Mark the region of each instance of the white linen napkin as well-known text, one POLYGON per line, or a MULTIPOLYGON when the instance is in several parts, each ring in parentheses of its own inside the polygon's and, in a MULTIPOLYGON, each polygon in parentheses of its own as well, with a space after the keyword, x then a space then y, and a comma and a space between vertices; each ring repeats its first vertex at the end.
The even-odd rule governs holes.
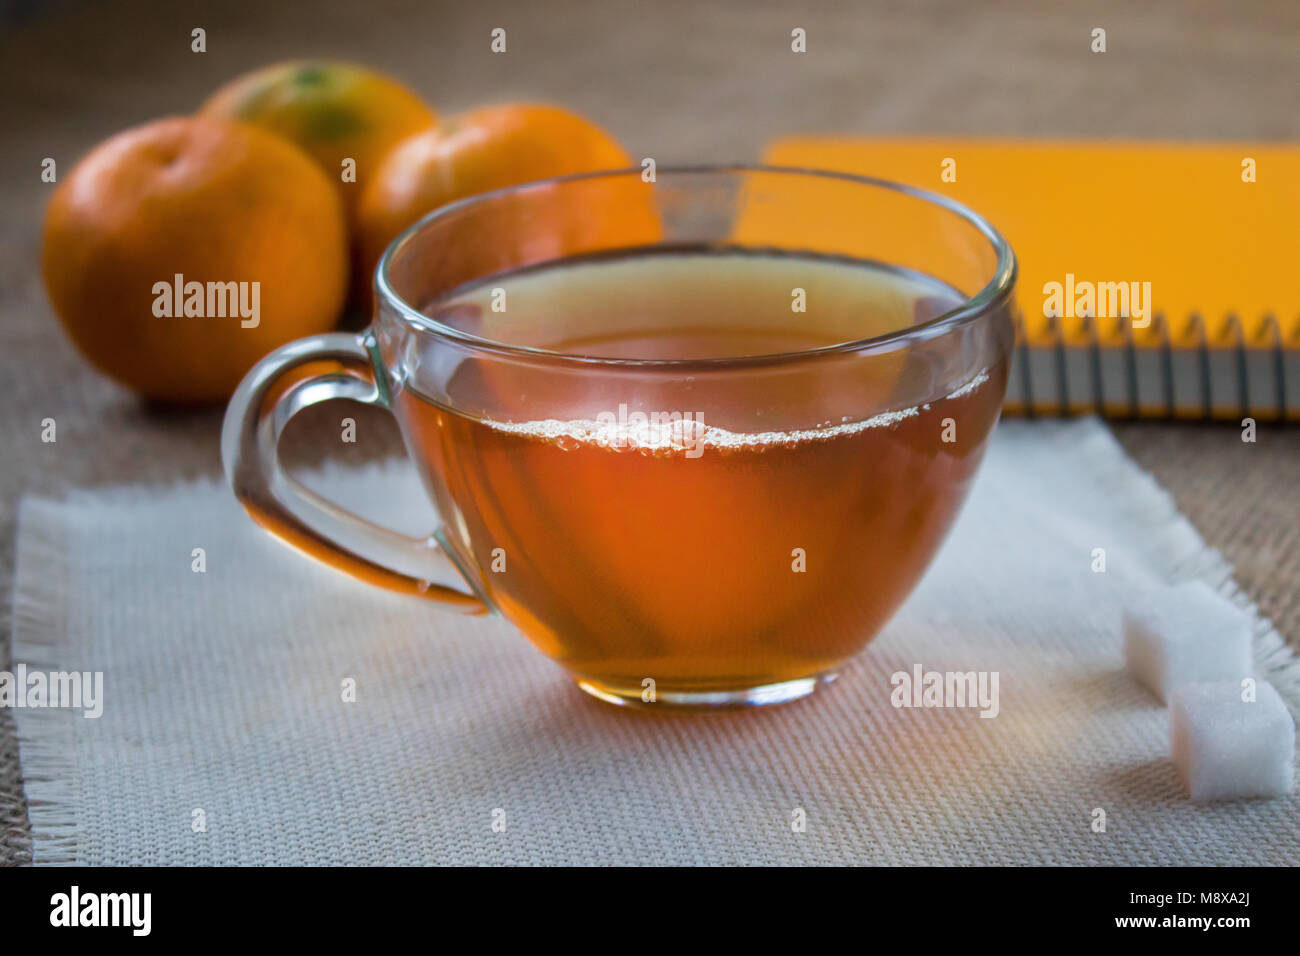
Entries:
MULTIPOLYGON (((1200 806, 1188 802, 1168 757, 1167 711, 1122 668, 1120 605, 1136 588, 1200 576, 1235 597, 1229 569, 1095 419, 1062 424, 1011 423, 1000 426, 967 508, 925 580, 881 636, 846 666, 838 682, 795 704, 723 715, 666 716, 629 712, 589 699, 502 620, 462 618, 430 604, 370 588, 284 548, 252 524, 219 481, 78 493, 61 502, 26 498, 21 507, 15 599, 14 667, 103 672, 103 713, 95 719, 69 709, 19 708, 16 717, 37 862, 107 864, 684 864, 1300 864, 1300 797, 1200 806), (924 670, 999 672, 999 713, 989 720, 971 708, 895 708, 891 674, 924 670), (204 548, 206 572, 193 571, 195 548, 204 548), (355 679, 356 702, 342 700, 346 679, 355 679), (1094 572, 1097 548, 1105 549, 1105 573, 1094 572)), ((309 482, 392 526, 426 533, 434 518, 408 463, 394 462, 358 470, 326 469, 309 482)), ((1257 665, 1295 711, 1300 700, 1300 668, 1275 630, 1262 619, 1256 627, 1257 665)))

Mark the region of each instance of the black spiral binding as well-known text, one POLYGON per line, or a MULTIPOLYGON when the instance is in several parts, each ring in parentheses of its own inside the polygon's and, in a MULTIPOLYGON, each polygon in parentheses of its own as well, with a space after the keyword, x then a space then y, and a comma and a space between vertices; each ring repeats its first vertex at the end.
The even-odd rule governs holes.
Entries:
MULTIPOLYGON (((1008 401, 1029 417, 1069 415, 1088 405, 1093 412, 1113 418, 1151 417, 1150 402, 1145 409, 1140 399, 1143 384, 1138 358, 1154 349, 1164 416, 1169 419, 1195 417, 1193 410, 1198 404, 1201 418, 1256 418, 1275 421, 1300 420, 1300 403, 1290 408, 1287 401, 1300 390, 1300 352, 1286 347, 1281 323, 1273 312, 1263 315, 1256 326, 1255 345, 1250 344, 1242 318, 1236 312, 1225 315, 1222 328, 1231 334, 1231 345, 1211 349, 1208 327, 1201 313, 1189 314, 1186 328, 1195 336, 1191 345, 1175 344, 1170 325, 1163 313, 1156 312, 1151 319, 1157 345, 1138 345, 1129 319, 1118 318, 1116 328, 1122 344, 1103 344, 1100 320, 1088 316, 1082 319, 1083 343, 1067 343, 1062 320, 1048 316, 1046 341, 1027 343, 1022 318, 1016 316, 1016 344, 1008 401), (1257 373, 1262 363, 1270 366, 1274 393, 1267 404, 1251 396, 1251 356, 1268 361, 1254 363, 1257 373), (1103 366, 1108 359, 1120 362, 1125 394, 1107 396, 1103 366), (1177 375, 1178 360, 1187 361, 1189 348, 1194 356, 1196 392, 1189 401, 1177 388, 1190 377, 1177 375), (1071 356, 1084 349, 1087 389, 1082 401, 1071 378, 1071 356), (1226 355, 1232 372, 1227 376, 1215 362, 1226 355), (1216 401, 1216 395, 1235 395, 1234 402, 1216 401), (1045 367, 1054 381, 1042 381, 1045 367)), ((1300 342, 1300 319, 1291 340, 1300 342)))
POLYGON ((1117 326, 1124 341, 1125 380, 1129 397, 1129 418, 1135 418, 1140 416, 1140 409, 1136 346, 1131 322, 1121 316, 1117 321, 1117 326))

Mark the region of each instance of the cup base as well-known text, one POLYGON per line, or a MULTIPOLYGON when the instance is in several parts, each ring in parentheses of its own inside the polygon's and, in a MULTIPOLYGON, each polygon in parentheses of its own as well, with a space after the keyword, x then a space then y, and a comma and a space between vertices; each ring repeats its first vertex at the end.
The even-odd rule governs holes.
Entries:
POLYGON ((699 712, 758 707, 790 702, 810 695, 820 687, 833 682, 838 676, 837 672, 825 672, 810 677, 727 691, 689 691, 655 690, 653 700, 646 699, 647 690, 641 686, 621 687, 586 678, 574 678, 578 687, 595 698, 611 704, 648 711, 699 712))

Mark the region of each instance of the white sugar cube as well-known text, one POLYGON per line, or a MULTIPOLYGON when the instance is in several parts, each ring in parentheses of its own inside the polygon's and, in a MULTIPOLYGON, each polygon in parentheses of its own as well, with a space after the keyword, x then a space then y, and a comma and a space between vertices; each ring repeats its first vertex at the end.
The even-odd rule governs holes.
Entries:
POLYGON ((1187 683, 1245 678, 1252 674, 1251 617, 1201 581, 1193 581, 1175 586, 1147 592, 1124 609, 1123 618, 1126 662, 1130 673, 1166 703, 1176 688, 1187 683))
POLYGON ((1283 700, 1269 682, 1256 682, 1254 701, 1246 700, 1242 681, 1230 680, 1183 685, 1174 692, 1171 707, 1171 754, 1176 767, 1193 800, 1206 801, 1249 797, 1278 797, 1290 792, 1294 780, 1295 723, 1283 700))

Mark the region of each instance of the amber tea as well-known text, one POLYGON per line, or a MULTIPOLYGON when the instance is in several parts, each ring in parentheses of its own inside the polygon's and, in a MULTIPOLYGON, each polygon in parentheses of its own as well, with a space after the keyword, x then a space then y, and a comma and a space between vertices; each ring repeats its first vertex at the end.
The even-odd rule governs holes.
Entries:
POLYGON ((813 257, 699 250, 576 259, 495 278, 427 307, 429 316, 485 338, 606 360, 697 360, 690 372, 652 366, 643 374, 559 384, 524 367, 465 358, 451 374, 440 401, 400 385, 393 398, 408 444, 439 507, 451 548, 465 565, 480 568, 485 597, 545 652, 598 692, 642 698, 647 690, 698 694, 789 682, 826 673, 872 638, 913 588, 953 521, 997 416, 1005 379, 1005 364, 980 369, 916 405, 896 402, 942 362, 923 348, 845 360, 827 369, 793 365, 763 374, 736 374, 736 360, 816 349, 897 331, 941 315, 965 301, 959 294, 928 278, 863 263, 813 257), (465 410, 493 408, 491 418, 465 410))

